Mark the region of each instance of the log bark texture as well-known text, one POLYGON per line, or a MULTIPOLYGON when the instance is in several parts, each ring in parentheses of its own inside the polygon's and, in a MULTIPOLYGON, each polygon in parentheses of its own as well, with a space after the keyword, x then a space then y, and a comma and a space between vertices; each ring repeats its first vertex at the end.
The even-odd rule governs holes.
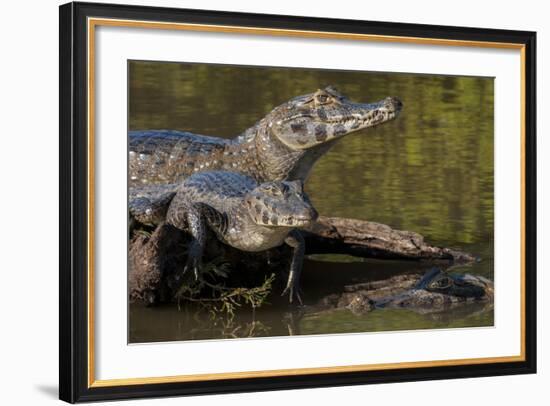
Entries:
POLYGON ((439 247, 428 244, 422 235, 411 231, 396 230, 386 225, 379 223, 355 219, 321 216, 315 226, 306 233, 306 254, 323 253, 336 253, 347 254, 367 258, 406 260, 440 260, 451 261, 455 263, 470 263, 478 260, 474 255, 450 248, 439 247))

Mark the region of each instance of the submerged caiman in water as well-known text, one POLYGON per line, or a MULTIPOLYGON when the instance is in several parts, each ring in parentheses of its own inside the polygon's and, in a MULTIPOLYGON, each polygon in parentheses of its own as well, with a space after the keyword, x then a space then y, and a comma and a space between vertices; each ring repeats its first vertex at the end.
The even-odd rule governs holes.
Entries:
MULTIPOLYGON (((303 190, 303 181, 275 181, 258 184, 255 180, 247 176, 235 173, 222 171, 212 171, 192 175, 175 187, 168 187, 170 191, 164 194, 165 208, 151 216, 146 202, 144 207, 140 206, 141 197, 130 198, 130 212, 139 220, 146 223, 163 222, 189 232, 193 238, 188 248, 188 259, 184 272, 191 268, 198 277, 200 263, 206 243, 207 228, 213 231, 218 239, 226 244, 243 251, 254 252, 267 250, 285 244, 293 248, 293 253, 287 285, 282 294, 289 294, 291 303, 294 296, 301 302, 299 291, 299 280, 305 249, 303 237, 294 230, 309 226, 317 219, 318 215, 303 190)), ((166 185, 157 185, 160 193, 164 193, 166 185)), ((154 193, 155 186, 151 185, 146 191, 154 193)))
POLYGON ((279 180, 305 180, 316 161, 340 139, 347 134, 393 120, 399 113, 403 105, 397 98, 389 97, 381 101, 369 104, 353 103, 331 87, 313 93, 297 97, 277 107, 253 126, 234 139, 225 139, 177 131, 165 130, 129 131, 129 180, 130 186, 179 182, 194 173, 215 170, 221 170, 241 173, 249 176, 260 182, 279 180))
POLYGON ((446 272, 438 268, 434 268, 422 275, 418 274, 408 274, 394 276, 388 279, 345 286, 343 293, 329 295, 322 299, 313 309, 317 310, 338 309, 348 309, 355 313, 362 313, 382 308, 405 308, 425 312, 444 309, 462 304, 480 302, 493 302, 494 288, 493 282, 481 276, 446 272))

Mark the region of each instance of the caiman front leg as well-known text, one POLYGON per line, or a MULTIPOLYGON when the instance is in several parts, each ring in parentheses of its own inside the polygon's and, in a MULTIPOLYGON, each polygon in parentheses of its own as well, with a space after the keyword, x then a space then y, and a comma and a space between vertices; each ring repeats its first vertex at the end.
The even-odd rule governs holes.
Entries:
POLYGON ((293 230, 287 237, 284 242, 288 245, 293 248, 293 254, 287 284, 281 295, 289 294, 289 302, 293 303, 293 297, 295 296, 301 306, 303 303, 300 294, 300 283, 299 281, 303 264, 305 249, 305 242, 303 237, 297 230, 293 230))
POLYGON ((178 201, 174 201, 169 210, 167 218, 168 223, 183 231, 188 231, 192 238, 188 246, 188 256, 186 265, 183 272, 184 275, 188 270, 192 270, 195 276, 195 280, 199 278, 199 272, 202 265, 202 259, 207 239, 208 228, 223 233, 227 230, 227 217, 209 205, 202 203, 186 203, 182 204, 178 201))
POLYGON ((183 203, 176 200, 171 205, 167 214, 167 223, 177 228, 182 231, 187 231, 191 236, 191 240, 188 245, 187 261, 182 274, 183 276, 188 270, 192 270, 196 279, 198 279, 206 240, 207 233, 205 221, 200 205, 183 203))
POLYGON ((184 268, 183 275, 189 270, 192 270, 196 279, 198 279, 200 270, 202 263, 202 258, 206 241, 207 233, 205 220, 202 214, 201 207, 197 205, 191 205, 187 210, 186 214, 188 230, 192 237, 191 241, 188 246, 188 257, 186 265, 184 268))

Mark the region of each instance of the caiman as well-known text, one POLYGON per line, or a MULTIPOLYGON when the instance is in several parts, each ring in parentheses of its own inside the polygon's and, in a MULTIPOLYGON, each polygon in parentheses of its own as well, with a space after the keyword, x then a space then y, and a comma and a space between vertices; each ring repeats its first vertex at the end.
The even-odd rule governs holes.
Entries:
POLYGON ((198 276, 201 260, 206 243, 207 229, 212 230, 221 242, 243 251, 254 252, 268 250, 286 243, 293 249, 293 253, 287 285, 282 294, 289 294, 291 303, 295 296, 301 304, 299 281, 305 249, 304 239, 296 229, 308 227, 317 219, 318 215, 304 191, 302 181, 275 181, 258 184, 253 178, 237 173, 222 171, 212 171, 194 174, 177 185, 151 185, 145 188, 131 188, 130 193, 130 213, 141 222, 154 225, 164 221, 177 228, 186 231, 193 237, 188 247, 188 260, 183 272, 191 270, 198 276), (157 201, 164 201, 159 210, 150 211, 147 197, 147 193, 158 196, 157 201))
POLYGON ((493 282, 483 276, 445 272, 438 268, 434 268, 424 274, 407 274, 394 276, 388 279, 345 286, 343 293, 329 295, 323 298, 314 308, 318 310, 339 309, 347 309, 355 313, 363 313, 382 308, 405 308, 421 312, 452 307, 463 304, 479 302, 493 302, 494 288, 493 282))
POLYGON ((277 107, 254 125, 235 138, 227 139, 170 130, 129 131, 129 186, 177 183, 194 173, 215 170, 237 172, 253 178, 259 183, 278 180, 305 180, 316 161, 347 134, 387 122, 395 118, 401 110, 402 102, 393 96, 371 104, 354 103, 330 86, 314 93, 297 97, 277 107))

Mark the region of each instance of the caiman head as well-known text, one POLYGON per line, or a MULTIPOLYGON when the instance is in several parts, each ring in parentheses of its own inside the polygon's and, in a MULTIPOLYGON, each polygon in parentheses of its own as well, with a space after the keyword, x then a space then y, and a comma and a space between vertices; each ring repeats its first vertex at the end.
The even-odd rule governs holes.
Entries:
POLYGON ((366 104, 353 102, 330 86, 313 93, 297 97, 273 110, 267 118, 270 134, 292 150, 306 150, 342 137, 350 133, 387 122, 397 117, 402 108, 402 104, 400 100, 394 97, 388 97, 378 102, 366 104))
POLYGON ((435 311, 439 309, 463 303, 488 302, 492 302, 494 295, 494 287, 493 282, 481 276, 468 274, 460 274, 448 273, 437 268, 433 268, 427 272, 413 285, 403 292, 376 300, 376 307, 390 307, 407 308, 425 311, 435 311))
POLYGON ((264 226, 279 227, 296 227, 298 228, 310 226, 317 218, 318 214, 312 205, 308 197, 304 192, 303 187, 303 181, 278 181, 263 183, 258 186, 247 194, 244 200, 250 216, 256 224, 264 226))
POLYGON ((425 290, 429 292, 439 293, 452 296, 468 298, 480 298, 493 296, 493 283, 489 280, 481 276, 476 276, 468 274, 453 274, 444 272, 437 268, 433 268, 425 274, 417 284, 415 288, 425 290))

